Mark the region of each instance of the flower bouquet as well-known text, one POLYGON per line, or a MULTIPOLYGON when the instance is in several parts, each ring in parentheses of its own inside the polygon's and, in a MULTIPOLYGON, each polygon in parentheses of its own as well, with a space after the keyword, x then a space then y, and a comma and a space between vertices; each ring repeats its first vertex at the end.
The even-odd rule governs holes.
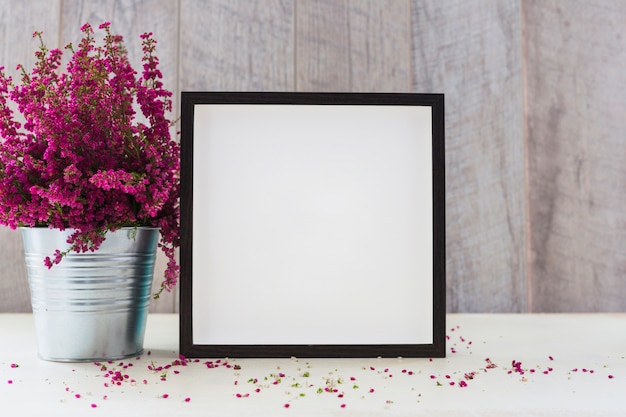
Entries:
POLYGON ((156 42, 151 33, 142 34, 143 68, 141 75, 132 68, 121 36, 112 34, 108 22, 98 26, 104 33, 103 42, 96 43, 93 29, 88 23, 82 26, 83 37, 75 48, 71 43, 64 48, 72 54, 65 72, 61 71, 63 52, 58 49, 48 50, 39 31, 33 35, 40 43, 34 67, 29 74, 20 64, 21 83, 16 85, 0 66, 0 206, 0 224, 12 227, 43 227, 62 230, 71 229, 66 248, 59 248, 43 261, 50 268, 70 252, 97 251, 108 233, 124 227, 153 227, 161 229, 159 246, 169 260, 162 285, 155 298, 164 290, 169 290, 177 283, 179 268, 174 255, 179 243, 179 145, 169 135, 173 123, 166 115, 172 108, 171 92, 164 88, 155 50, 156 42), (13 115, 16 109, 22 116, 19 120, 13 115))

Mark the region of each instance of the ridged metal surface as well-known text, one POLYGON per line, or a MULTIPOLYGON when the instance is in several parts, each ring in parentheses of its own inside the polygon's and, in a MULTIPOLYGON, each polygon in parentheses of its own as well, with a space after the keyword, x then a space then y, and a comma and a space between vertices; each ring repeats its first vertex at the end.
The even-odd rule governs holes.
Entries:
POLYGON ((159 231, 155 228, 126 228, 109 234, 98 251, 78 254, 71 252, 58 264, 49 269, 43 263, 44 258, 53 254, 56 249, 64 250, 69 246, 66 241, 72 230, 61 231, 44 228, 23 228, 22 232, 37 338, 39 356, 43 359, 57 361, 87 361, 124 358, 142 353, 145 327, 150 297, 159 231))

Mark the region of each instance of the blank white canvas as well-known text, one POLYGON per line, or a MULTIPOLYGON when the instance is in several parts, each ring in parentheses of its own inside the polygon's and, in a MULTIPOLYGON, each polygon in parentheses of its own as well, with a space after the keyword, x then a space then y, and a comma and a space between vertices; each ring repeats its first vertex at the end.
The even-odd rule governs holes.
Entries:
POLYGON ((432 118, 430 106, 258 105, 202 105, 195 105, 194 127, 193 210, 193 344, 424 344, 433 343, 432 118))

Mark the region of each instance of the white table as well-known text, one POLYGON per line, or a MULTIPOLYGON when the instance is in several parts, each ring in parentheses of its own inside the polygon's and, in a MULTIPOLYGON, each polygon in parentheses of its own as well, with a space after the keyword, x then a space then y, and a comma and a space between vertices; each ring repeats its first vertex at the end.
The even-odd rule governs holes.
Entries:
POLYGON ((145 345, 146 351, 142 356, 106 365, 108 369, 129 376, 117 385, 102 367, 91 363, 73 364, 48 362, 37 359, 32 316, 27 314, 0 314, 0 415, 5 416, 289 416, 569 416, 626 416, 626 314, 544 315, 448 315, 448 358, 441 359, 251 359, 212 360, 213 368, 206 367, 206 359, 156 372, 149 370, 148 366, 164 366, 178 359, 178 315, 149 315, 145 345), (524 374, 515 371, 511 361, 522 362, 518 367, 524 374))

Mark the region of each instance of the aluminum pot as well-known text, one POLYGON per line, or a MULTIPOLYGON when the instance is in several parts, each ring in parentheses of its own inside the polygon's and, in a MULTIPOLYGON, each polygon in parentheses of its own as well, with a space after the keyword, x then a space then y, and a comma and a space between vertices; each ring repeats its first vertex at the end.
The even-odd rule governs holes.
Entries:
POLYGON ((121 359, 142 353, 145 327, 150 299, 159 232, 158 228, 135 228, 125 228, 106 234, 106 239, 97 251, 84 253, 69 252, 59 264, 49 269, 44 265, 45 256, 52 256, 57 249, 64 251, 68 246, 67 239, 74 230, 68 229, 63 231, 45 228, 21 228, 37 339, 38 354, 41 359, 53 361, 74 362, 121 359))

